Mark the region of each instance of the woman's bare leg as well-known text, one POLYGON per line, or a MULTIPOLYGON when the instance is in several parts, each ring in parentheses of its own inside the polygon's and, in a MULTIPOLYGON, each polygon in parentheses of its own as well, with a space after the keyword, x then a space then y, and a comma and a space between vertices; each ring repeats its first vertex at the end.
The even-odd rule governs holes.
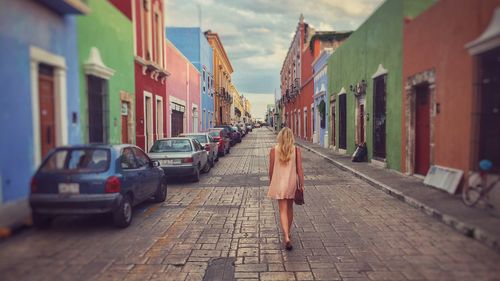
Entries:
POLYGON ((285 201, 287 201, 287 213, 288 221, 289 229, 288 227, 289 234, 290 234, 293 223, 293 205, 294 201, 290 199, 289 199, 285 201))
POLYGON ((284 242, 288 242, 290 241, 289 234, 289 230, 290 224, 288 220, 288 204, 286 199, 279 199, 278 201, 280 216, 280 221, 284 237, 284 242))

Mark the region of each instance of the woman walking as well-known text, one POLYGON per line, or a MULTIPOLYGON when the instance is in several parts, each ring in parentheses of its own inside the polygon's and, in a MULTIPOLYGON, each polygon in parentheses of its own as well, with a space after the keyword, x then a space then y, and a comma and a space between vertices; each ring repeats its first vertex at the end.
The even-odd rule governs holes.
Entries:
POLYGON ((292 250, 292 243, 290 239, 290 231, 293 220, 293 206, 295 193, 297 188, 303 190, 304 177, 302 167, 301 150, 295 147, 293 133, 288 127, 284 127, 279 133, 277 137, 277 145, 271 149, 270 153, 269 174, 270 184, 268 193, 268 197, 278 200, 281 227, 283 232, 285 248, 288 250, 292 250))

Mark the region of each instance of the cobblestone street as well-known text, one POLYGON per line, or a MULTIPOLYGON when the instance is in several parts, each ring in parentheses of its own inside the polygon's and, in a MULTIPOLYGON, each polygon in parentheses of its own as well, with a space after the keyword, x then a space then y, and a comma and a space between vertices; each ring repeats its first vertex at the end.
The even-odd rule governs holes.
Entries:
POLYGON ((267 187, 268 151, 275 141, 275 135, 266 129, 258 129, 252 132, 196 184, 179 181, 169 184, 167 201, 162 204, 147 203, 136 207, 131 227, 115 230, 106 216, 58 218, 48 230, 28 229, 0 244, 0 280, 204 280, 278 280, 500 280, 500 256, 485 246, 454 231, 447 226, 341 170, 312 153, 303 151, 304 170, 306 175, 305 206, 295 206, 295 221, 292 229, 293 251, 287 253, 282 246, 277 217, 277 204, 266 198, 267 187), (219 270, 214 271, 217 261, 226 262, 219 270))

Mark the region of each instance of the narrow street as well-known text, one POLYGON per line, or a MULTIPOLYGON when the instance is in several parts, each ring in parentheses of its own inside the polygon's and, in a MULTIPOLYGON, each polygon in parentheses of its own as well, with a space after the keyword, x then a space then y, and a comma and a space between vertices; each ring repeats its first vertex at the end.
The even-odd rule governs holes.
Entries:
POLYGON ((131 226, 126 229, 115 229, 107 216, 58 218, 49 230, 30 229, 0 243, 0 280, 204 280, 278 280, 500 280, 499 255, 481 244, 458 233, 411 207, 397 200, 342 171, 310 152, 303 152, 306 178, 306 205, 295 207, 295 221, 292 231, 294 250, 290 252, 283 250, 277 217, 277 204, 266 198, 267 187, 268 151, 275 141, 275 135, 266 129, 256 129, 239 144, 196 184, 179 180, 169 185, 167 201, 163 204, 145 203, 136 208, 131 226), (213 267, 219 261, 232 263, 232 259, 213 260, 219 258, 235 258, 235 267, 222 265, 218 279, 214 278, 213 267))

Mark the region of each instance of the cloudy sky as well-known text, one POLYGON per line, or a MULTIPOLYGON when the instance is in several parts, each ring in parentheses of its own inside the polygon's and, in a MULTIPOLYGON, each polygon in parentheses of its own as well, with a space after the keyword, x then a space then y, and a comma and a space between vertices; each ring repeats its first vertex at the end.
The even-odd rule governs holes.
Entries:
POLYGON ((279 90, 279 73, 298 22, 300 14, 303 13, 305 20, 317 30, 331 30, 340 31, 355 30, 374 10, 384 0, 233 0, 166 0, 167 4, 166 15, 166 26, 200 26, 199 11, 201 11, 201 25, 203 30, 209 29, 218 33, 235 71, 232 79, 238 90, 253 102, 253 117, 263 117, 265 110, 265 104, 274 103, 273 93, 279 90))

